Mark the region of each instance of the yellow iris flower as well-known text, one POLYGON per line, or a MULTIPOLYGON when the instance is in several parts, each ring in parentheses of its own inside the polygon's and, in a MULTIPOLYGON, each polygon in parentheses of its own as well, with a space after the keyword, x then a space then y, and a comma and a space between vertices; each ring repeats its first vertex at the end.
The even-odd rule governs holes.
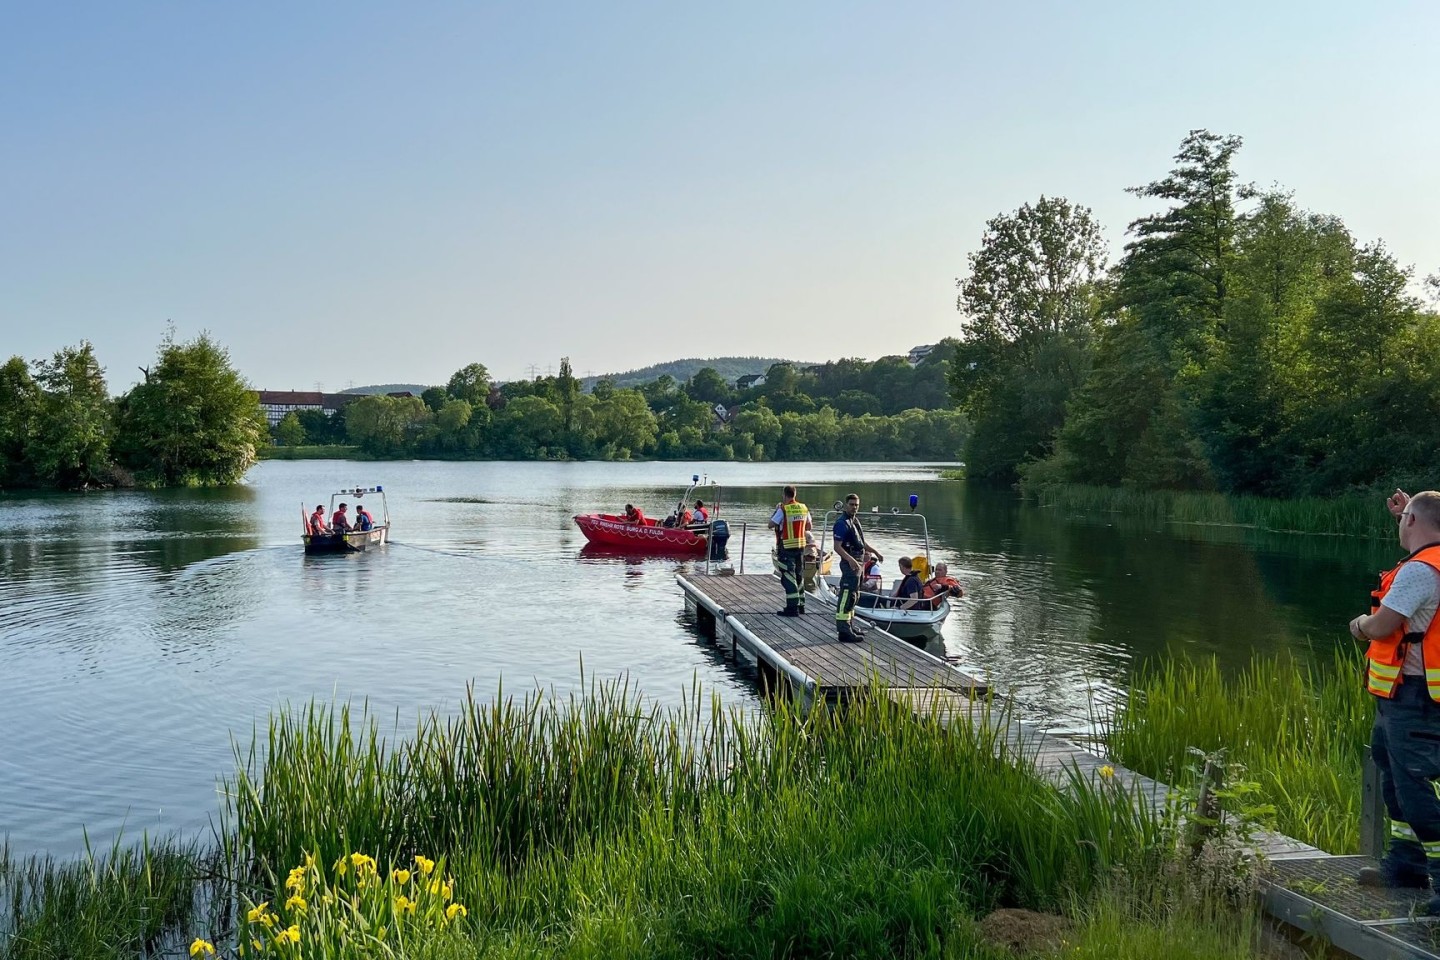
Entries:
POLYGON ((197 938, 192 943, 189 948, 189 955, 193 958, 215 955, 216 949, 212 943, 203 939, 197 938))

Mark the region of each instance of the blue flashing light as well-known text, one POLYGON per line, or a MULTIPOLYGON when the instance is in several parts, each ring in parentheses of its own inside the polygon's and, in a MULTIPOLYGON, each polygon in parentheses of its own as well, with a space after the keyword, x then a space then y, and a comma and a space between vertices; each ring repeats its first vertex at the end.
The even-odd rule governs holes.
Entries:
POLYGON ((697 474, 698 475, 692 475, 692 483, 698 483, 701 477, 697 474))
POLYGON ((379 485, 377 485, 375 489, 375 492, 383 492, 383 487, 379 485))
POLYGON ((909 497, 909 505, 912 512, 916 510, 919 500, 918 495, 912 493, 909 497))

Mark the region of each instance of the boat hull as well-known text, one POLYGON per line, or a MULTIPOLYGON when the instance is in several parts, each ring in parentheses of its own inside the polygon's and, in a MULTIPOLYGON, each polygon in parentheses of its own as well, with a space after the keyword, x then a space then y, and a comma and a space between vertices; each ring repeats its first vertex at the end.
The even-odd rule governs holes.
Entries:
MULTIPOLYGON (((913 638, 939 634, 951 608, 948 598, 940 597, 908 609, 902 609, 888 596, 863 591, 858 594, 854 614, 896 636, 913 638)), ((821 576, 816 579, 815 593, 833 608, 838 602, 838 577, 821 576)))
POLYGON ((342 534, 305 535, 302 539, 305 553, 309 555, 364 552, 370 548, 383 545, 388 542, 389 524, 374 527, 368 531, 353 531, 342 534))
POLYGON ((705 555, 708 539, 704 532, 681 528, 663 527, 648 520, 644 525, 629 523, 619 516, 602 514, 574 515, 574 522, 591 544, 611 550, 627 552, 674 555, 705 555))

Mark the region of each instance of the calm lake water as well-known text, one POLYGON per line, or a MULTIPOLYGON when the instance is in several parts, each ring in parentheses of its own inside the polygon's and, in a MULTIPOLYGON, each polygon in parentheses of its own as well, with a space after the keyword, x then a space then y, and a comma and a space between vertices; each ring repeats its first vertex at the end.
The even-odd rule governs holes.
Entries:
MULTIPOLYGON (((1238 667, 1256 652, 1325 656, 1348 639, 1343 624, 1362 607, 1375 572, 1399 555, 1389 544, 1324 537, 1268 535, 1238 528, 1135 524, 1114 516, 1073 517, 1020 502, 1009 492, 938 480, 936 470, 915 465, 843 464, 354 463, 319 461, 261 463, 237 490, 0 497, 0 830, 15 852, 75 853, 87 827, 92 839, 205 829, 218 809, 217 780, 234 769, 233 743, 248 747, 253 727, 284 705, 351 700, 405 730, 423 709, 452 710, 472 683, 478 697, 541 688, 569 692, 592 680, 626 675, 651 699, 679 702, 695 682, 735 704, 756 704, 751 678, 702 642, 686 622, 674 576, 693 562, 591 555, 570 516, 632 502, 662 516, 695 469, 724 484, 722 512, 732 522, 731 558, 738 558, 739 520, 762 524, 783 482, 797 482, 816 515, 850 490, 887 509, 916 492, 929 522, 932 550, 970 590, 932 649, 1017 696, 1028 714, 1052 714, 1062 728, 1084 729, 1092 712, 1117 703, 1135 666, 1175 652, 1213 654, 1238 667), (334 488, 385 485, 397 543, 370 555, 305 558, 298 543, 302 505, 326 501, 334 488)), ((918 528, 880 517, 868 529, 889 560, 921 547, 918 528)), ((766 570, 770 539, 752 529, 745 569, 766 570)))

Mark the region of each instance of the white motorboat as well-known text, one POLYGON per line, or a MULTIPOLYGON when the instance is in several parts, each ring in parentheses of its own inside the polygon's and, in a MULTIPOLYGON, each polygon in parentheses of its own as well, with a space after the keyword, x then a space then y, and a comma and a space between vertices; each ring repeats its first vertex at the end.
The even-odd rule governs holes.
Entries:
MULTIPOLYGON (((855 615, 897 636, 912 638, 938 635, 951 610, 950 598, 946 594, 916 600, 908 606, 909 601, 888 596, 886 592, 887 584, 882 580, 870 590, 862 589, 857 596, 855 615)), ((907 521, 918 520, 924 533, 925 555, 915 558, 916 571, 924 582, 934 568, 930 560, 928 525, 923 514, 915 512, 919 497, 912 495, 910 499, 910 513, 904 513, 898 508, 891 508, 888 514, 873 508, 869 514, 862 515, 868 520, 878 518, 907 521)), ((840 577, 836 575, 815 576, 812 593, 833 608, 838 604, 840 577)), ((838 500, 833 510, 826 512, 820 548, 823 555, 826 551, 826 538, 843 506, 838 500)))

